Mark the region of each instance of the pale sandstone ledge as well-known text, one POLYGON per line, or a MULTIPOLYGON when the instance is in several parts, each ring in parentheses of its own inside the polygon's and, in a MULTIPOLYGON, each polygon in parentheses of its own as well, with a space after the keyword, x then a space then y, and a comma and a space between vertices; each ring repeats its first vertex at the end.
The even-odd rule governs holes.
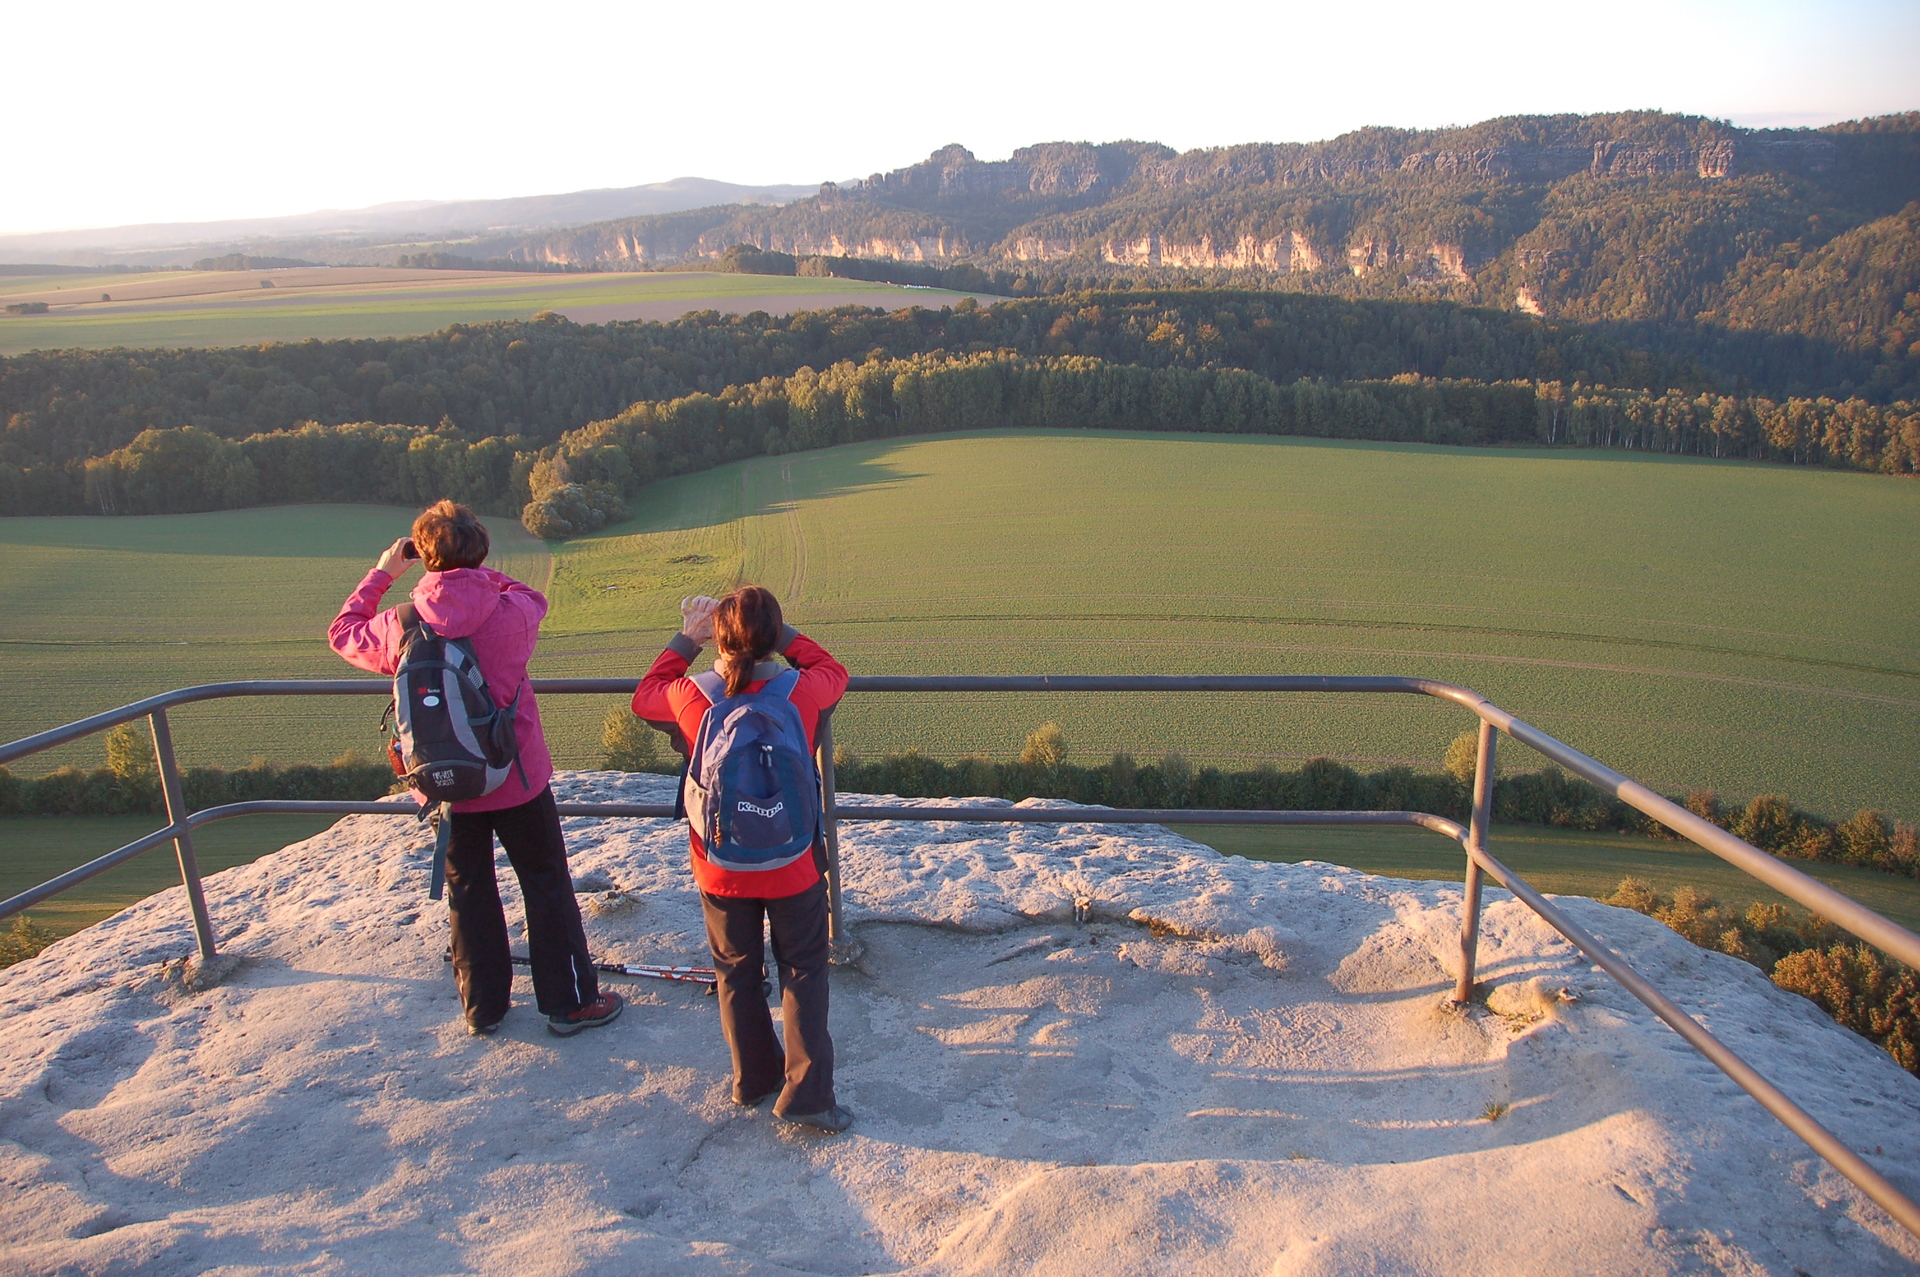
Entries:
MULTIPOLYGON (((624 983, 635 1004, 611 1028, 560 1041, 543 1031, 527 989, 496 1040, 465 1035, 445 963, 445 912, 426 900, 427 843, 411 821, 355 816, 310 841, 208 880, 208 899, 238 970, 210 991, 188 992, 173 965, 192 948, 180 891, 153 898, 0 976, 0 1273, 999 1273, 1906 1273, 1920 1248, 1667 1029, 1502 892, 1490 892, 1483 952, 1491 1008, 1464 1017, 1441 1010, 1458 921, 1459 887, 1379 878, 1328 865, 1252 864, 1152 828, 847 825, 848 911, 866 957, 833 977, 841 1097, 860 1117, 842 1138, 804 1137, 727 1100, 726 1055, 709 1002, 681 985, 624 983), (1072 921, 1074 897, 1093 900, 1090 924, 1072 921)), ((1742 962, 1698 949, 1642 916, 1572 898, 1564 906, 1911 1194, 1920 1190, 1920 1080, 1742 962)), ((667 822, 571 821, 568 836, 595 951, 629 961, 700 960, 703 946, 682 831, 667 822)), ((670 780, 567 772, 564 794, 657 801, 670 780)))

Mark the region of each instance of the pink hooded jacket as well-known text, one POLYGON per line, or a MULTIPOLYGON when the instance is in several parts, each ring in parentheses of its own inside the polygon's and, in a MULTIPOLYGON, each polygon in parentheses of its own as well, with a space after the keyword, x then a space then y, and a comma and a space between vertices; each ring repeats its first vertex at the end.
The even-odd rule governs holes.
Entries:
MULTIPOLYGON (((455 811, 491 811, 517 806, 538 796, 547 787, 553 768, 527 669, 548 604, 543 594, 495 570, 483 567, 426 573, 410 595, 420 617, 449 639, 472 637, 475 654, 496 703, 504 707, 520 692, 516 722, 521 761, 500 788, 481 798, 454 804, 455 811)), ((394 577, 376 568, 371 570, 346 601, 329 629, 330 647, 355 667, 390 676, 397 666, 402 628, 394 609, 380 610, 380 602, 394 577)))

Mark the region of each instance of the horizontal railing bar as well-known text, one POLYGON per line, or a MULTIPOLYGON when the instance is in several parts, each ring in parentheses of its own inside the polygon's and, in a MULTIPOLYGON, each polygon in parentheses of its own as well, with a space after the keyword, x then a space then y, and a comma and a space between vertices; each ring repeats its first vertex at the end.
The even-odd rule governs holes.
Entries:
MULTIPOLYGON (((1425 827, 1458 842, 1466 837, 1464 828, 1449 819, 1428 813, 1401 811, 1278 811, 1231 809, 1150 809, 971 807, 854 804, 835 806, 836 817, 849 820, 979 823, 1169 825, 1217 824, 1263 826, 1323 826, 1356 825, 1425 827)), ((253 800, 197 811, 186 822, 189 828, 231 817, 264 814, 369 814, 414 816, 417 808, 411 801, 253 800)), ((614 818, 673 819, 676 811, 671 805, 611 803, 559 803, 555 806, 561 816, 614 818)))
POLYGON ((1018 808, 994 806, 962 807, 844 804, 836 806, 834 815, 843 820, 986 823, 1161 825, 1336 826, 1340 825, 1413 826, 1428 828, 1457 841, 1465 839, 1465 830, 1454 821, 1426 813, 1402 811, 1320 811, 1221 809, 1194 809, 1018 808))
POLYGON ((170 691, 0 746, 0 765, 176 705, 240 696, 392 694, 391 680, 344 679, 340 680, 250 680, 201 685, 170 691))
POLYGON ((417 817, 420 807, 410 797, 399 800, 251 800, 204 809, 190 814, 186 823, 191 830, 215 821, 241 816, 269 814, 292 815, 335 815, 368 814, 417 817))
POLYGON ((1705 1027, 1657 990, 1600 940, 1571 920, 1516 873, 1469 841, 1466 852, 1500 883, 1663 1020, 1684 1039, 1912 1233, 1920 1237, 1920 1205, 1909 1199, 1822 1125, 1711 1034, 1705 1027))
MULTIPOLYGON (((856 676, 849 681, 850 692, 1076 692, 1207 691, 1393 693, 1428 695, 1461 705, 1526 745, 1848 931, 1911 966, 1920 969, 1920 936, 1705 820, 1499 708, 1471 689, 1435 680, 1390 676, 1150 675, 993 675, 985 676, 856 676)), ((391 687, 385 679, 236 681, 181 689, 0 746, 0 765, 173 705, 250 695, 386 695, 391 687)), ((533 679, 537 694, 631 694, 639 680, 632 678, 533 679)))
POLYGON ((1397 676, 1245 675, 968 675, 964 676, 853 676, 848 691, 859 692, 1250 692, 1313 692, 1437 694, 1444 688, 1472 694, 1466 689, 1430 680, 1397 676))
POLYGON ((171 824, 165 827, 16 895, 0 903, 0 920, 31 907, 48 898, 115 867, 174 838, 181 831, 171 824))
MULTIPOLYGON (((1105 676, 1045 675, 1037 676, 855 676, 850 680, 849 691, 946 691, 969 692, 1098 691, 1303 691, 1388 692, 1440 695, 1443 688, 1473 696, 1469 690, 1430 680, 1391 677, 1222 675, 1184 676, 1105 676)), ((390 695, 390 680, 341 679, 337 680, 249 680, 200 685, 171 691, 0 746, 0 765, 173 706, 225 698, 268 695, 390 695)), ((535 694, 633 694, 639 678, 544 678, 531 680, 535 694)))

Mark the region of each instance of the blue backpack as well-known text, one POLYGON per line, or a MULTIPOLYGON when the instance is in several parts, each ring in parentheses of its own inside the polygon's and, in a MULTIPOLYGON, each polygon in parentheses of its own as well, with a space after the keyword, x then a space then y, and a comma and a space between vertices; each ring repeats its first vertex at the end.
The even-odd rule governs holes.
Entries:
POLYGON ((692 678, 711 701, 689 756, 683 796, 689 823, 699 832, 708 862, 726 870, 750 872, 780 869, 809 854, 822 830, 820 780, 799 712, 791 700, 800 674, 790 668, 766 684, 761 691, 728 696, 721 676, 710 671, 692 678))

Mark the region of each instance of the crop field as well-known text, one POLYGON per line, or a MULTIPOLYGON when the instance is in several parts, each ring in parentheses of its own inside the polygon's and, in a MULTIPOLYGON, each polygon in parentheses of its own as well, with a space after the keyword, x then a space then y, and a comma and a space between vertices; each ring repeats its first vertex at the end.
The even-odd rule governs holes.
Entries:
MULTIPOLYGON (((0 607, 13 609, 0 633, 0 669, 13 693, 0 713, 0 737, 10 739, 173 687, 243 678, 355 676, 326 648, 325 627, 380 551, 408 529, 415 511, 379 506, 307 506, 178 517, 0 519, 0 607)), ((174 710, 175 734, 183 763, 233 765, 259 755, 275 761, 327 761, 349 748, 375 753, 381 701, 331 698, 233 702, 174 710)), ((535 584, 544 584, 552 563, 544 547, 510 519, 491 519, 495 565, 535 584)), ((98 738, 24 761, 19 770, 30 774, 60 763, 101 766, 104 748, 98 738)))
MULTIPOLYGON (((656 486, 636 521, 556 550, 558 620, 548 668, 638 667, 672 626, 677 598, 748 578, 786 599, 792 618, 863 672, 1414 673, 1467 685, 1577 747, 1667 792, 1712 786, 1733 797, 1783 790, 1811 809, 1843 815, 1864 804, 1920 817, 1920 581, 1906 566, 1920 549, 1920 484, 1871 476, 1653 457, 1325 443, 1289 439, 1025 434, 893 441, 757 461, 656 486)), ((1082 761, 1122 750, 1243 766, 1333 754, 1360 767, 1434 765, 1468 716, 1422 697, 943 696, 857 697, 836 718, 838 738, 857 752, 1012 755, 1035 724, 1054 718, 1082 761)), ((1539 765, 1509 745, 1509 765, 1539 765)))
MULTIPOLYGON (((1058 433, 957 436, 874 443, 755 461, 655 485, 630 523, 547 552, 504 519, 492 520, 509 570, 549 587, 554 602, 537 674, 639 674, 675 627, 677 599, 750 578, 776 590, 794 620, 862 672, 1291 672, 1416 674, 1467 684, 1560 738, 1669 793, 1708 785, 1735 799, 1773 790, 1831 816, 1865 805, 1920 818, 1920 599, 1920 485, 1896 479, 1709 461, 1271 439, 1058 433)), ((321 638, 336 605, 410 512, 363 507, 309 507, 193 516, 0 520, 1 668, 13 693, 0 706, 0 733, 9 738, 166 687, 231 677, 343 675, 321 638)), ((1094 761, 1119 750, 1241 767, 1332 754, 1364 769, 1400 763, 1431 769, 1469 716, 1421 697, 857 696, 836 717, 837 738, 853 751, 1011 756, 1039 722, 1059 721, 1073 757, 1094 761)), ((189 762, 319 759, 377 744, 378 698, 193 707, 176 712, 176 736, 189 762)), ((565 698, 548 709, 562 763, 592 764, 607 698, 565 698)), ((99 747, 86 744, 44 759, 98 765, 99 747)), ((1508 745, 1506 766, 1539 763, 1508 745)))
POLYGON ((890 307, 948 305, 966 294, 849 280, 691 272, 552 274, 339 267, 278 270, 0 277, 0 302, 46 301, 51 309, 42 315, 0 315, 0 356, 36 349, 240 345, 322 338, 397 336, 433 332, 455 323, 531 318, 538 311, 553 309, 585 324, 635 318, 666 319, 697 309, 785 311, 853 303, 890 307))
MULTIPOLYGON (((1604 898, 1612 894, 1623 877, 1634 876, 1669 897, 1683 885, 1704 890, 1740 914, 1754 901, 1785 905, 1796 918, 1807 911, 1707 851, 1684 841, 1666 841, 1625 834, 1495 825, 1489 838, 1492 854, 1544 893, 1604 898)), ((1396 878, 1460 882, 1464 871, 1464 852, 1448 840, 1425 831, 1396 828, 1341 828, 1221 826, 1177 826, 1174 831, 1228 854, 1275 862, 1324 861, 1396 878)), ((1910 929, 1920 929, 1920 883, 1866 868, 1795 861, 1794 866, 1910 929)))
MULTIPOLYGON (((0 818, 0 899, 6 898, 126 844, 164 824, 161 817, 137 816, 0 818)), ((60 936, 73 933, 149 895, 180 884, 179 866, 170 842, 35 906, 26 916, 60 936)), ((247 816, 207 825, 194 835, 195 857, 203 876, 253 860, 325 830, 332 821, 301 816, 247 816)))

